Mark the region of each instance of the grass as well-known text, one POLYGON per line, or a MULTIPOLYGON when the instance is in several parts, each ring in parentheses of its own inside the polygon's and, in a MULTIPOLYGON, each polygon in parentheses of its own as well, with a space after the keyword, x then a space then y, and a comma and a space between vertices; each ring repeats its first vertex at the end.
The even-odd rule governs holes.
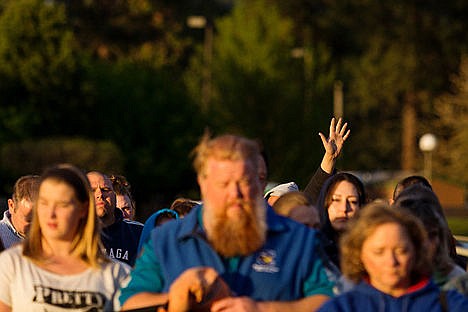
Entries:
POLYGON ((450 228, 453 234, 456 235, 468 236, 468 217, 462 216, 464 217, 447 217, 447 220, 450 228))

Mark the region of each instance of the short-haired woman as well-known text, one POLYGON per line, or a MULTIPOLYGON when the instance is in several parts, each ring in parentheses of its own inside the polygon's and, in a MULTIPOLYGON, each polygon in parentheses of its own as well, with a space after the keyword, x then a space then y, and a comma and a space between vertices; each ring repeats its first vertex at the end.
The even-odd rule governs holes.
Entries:
POLYGON ((350 224, 340 241, 342 272, 350 280, 357 284, 353 289, 338 296, 323 305, 319 311, 345 312, 358 311, 415 311, 435 312, 446 311, 465 311, 468 306, 468 299, 455 291, 442 292, 431 279, 431 266, 427 249, 428 243, 426 234, 420 221, 406 211, 392 209, 384 203, 372 203, 365 207, 350 224))

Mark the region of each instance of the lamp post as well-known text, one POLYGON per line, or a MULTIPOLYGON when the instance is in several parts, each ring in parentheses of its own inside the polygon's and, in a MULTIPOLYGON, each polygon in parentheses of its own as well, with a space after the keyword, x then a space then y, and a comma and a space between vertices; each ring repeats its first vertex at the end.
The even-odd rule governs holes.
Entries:
POLYGON ((420 150, 424 153, 424 175, 430 182, 432 179, 432 153, 435 149, 437 145, 437 139, 435 135, 431 133, 427 133, 423 135, 422 135, 420 139, 419 140, 419 146, 420 150))
POLYGON ((211 99, 211 70, 213 43, 213 27, 206 17, 202 16, 189 16, 187 19, 187 23, 188 27, 196 29, 204 29, 204 34, 203 53, 204 63, 202 77, 202 90, 201 95, 202 111, 206 112, 208 108, 209 103, 211 99))

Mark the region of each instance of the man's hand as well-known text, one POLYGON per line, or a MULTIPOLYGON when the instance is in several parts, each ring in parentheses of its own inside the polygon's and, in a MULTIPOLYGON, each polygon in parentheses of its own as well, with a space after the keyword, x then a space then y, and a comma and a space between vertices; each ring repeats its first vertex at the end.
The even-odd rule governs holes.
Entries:
POLYGON ((256 302, 248 297, 227 297, 229 298, 222 299, 214 303, 211 308, 211 312, 230 312, 228 311, 235 312, 258 312, 258 307, 256 302))
POLYGON ((168 312, 202 311, 209 311, 212 304, 218 300, 230 296, 230 289, 214 269, 209 267, 196 267, 185 270, 172 284, 169 290, 169 299, 168 312))
POLYGON ((344 123, 340 117, 337 123, 335 118, 332 118, 330 125, 329 132, 329 137, 327 138, 320 131, 319 135, 322 141, 323 145, 325 149, 325 153, 321 164, 321 168, 328 173, 332 173, 335 165, 336 160, 341 153, 342 148, 344 143, 350 135, 350 130, 347 130, 348 123, 341 124, 344 123))

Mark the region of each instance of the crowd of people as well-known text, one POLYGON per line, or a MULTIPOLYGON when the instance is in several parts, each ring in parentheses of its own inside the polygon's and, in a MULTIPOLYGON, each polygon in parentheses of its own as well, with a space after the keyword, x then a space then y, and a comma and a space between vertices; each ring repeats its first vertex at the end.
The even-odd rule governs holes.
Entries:
POLYGON ((364 183, 351 172, 338 172, 334 166, 350 133, 347 123, 332 118, 328 136, 319 133, 325 152, 321 163, 303 190, 294 182, 283 183, 267 191, 268 162, 257 141, 228 133, 214 138, 206 133, 195 148, 193 163, 200 191, 200 199, 177 198, 170 207, 155 211, 143 224, 135 220, 135 202, 132 197, 130 184, 124 176, 94 171, 83 171, 69 163, 50 166, 42 174, 20 177, 15 184, 0 226, 0 311, 209 311, 213 312, 302 311, 468 311, 468 278, 465 259, 456 254, 455 243, 441 205, 428 180, 420 176, 407 177, 396 185, 392 199, 367 199, 364 183))

